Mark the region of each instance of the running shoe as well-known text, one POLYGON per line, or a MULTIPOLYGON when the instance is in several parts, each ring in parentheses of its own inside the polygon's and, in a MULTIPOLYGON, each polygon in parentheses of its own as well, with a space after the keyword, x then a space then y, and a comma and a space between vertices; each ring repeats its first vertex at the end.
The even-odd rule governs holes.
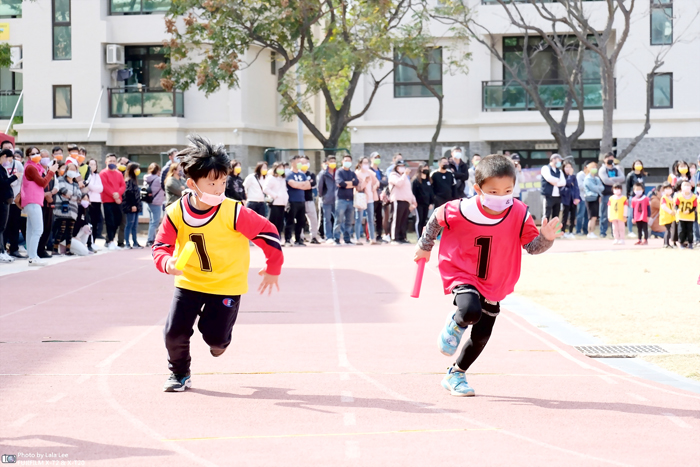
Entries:
POLYGON ((470 397, 475 396, 475 392, 473 388, 470 387, 465 378, 465 372, 455 371, 453 366, 448 369, 448 370, 441 383, 444 389, 450 391, 451 395, 461 397, 470 397))
POLYGON ((466 329, 466 327, 460 327, 454 320, 454 313, 450 311, 445 326, 438 338, 438 347, 441 353, 447 356, 452 356, 456 351, 461 340, 462 335, 466 329))
POLYGON ((313 238, 310 243, 313 244, 317 245, 321 243, 317 238, 313 238))
POLYGON ((45 260, 39 259, 38 257, 36 258, 30 258, 28 261, 28 265, 31 267, 38 267, 45 266, 48 264, 45 260))
POLYGON ((629 232, 628 235, 629 238, 637 238, 637 234, 633 232, 629 232))
POLYGON ((192 384, 191 381, 190 374, 179 375, 172 373, 166 382, 163 388, 164 392, 183 392, 186 388, 190 388, 192 384))
POLYGON ((0 262, 5 263, 10 263, 14 262, 14 258, 8 255, 8 254, 4 252, 0 254, 0 262))
POLYGON ((598 238, 598 237, 595 233, 589 232, 591 233, 587 234, 587 238, 594 239, 598 238))
POLYGON ((224 348, 210 347, 210 352, 212 356, 217 357, 221 356, 226 350, 226 348, 224 348))

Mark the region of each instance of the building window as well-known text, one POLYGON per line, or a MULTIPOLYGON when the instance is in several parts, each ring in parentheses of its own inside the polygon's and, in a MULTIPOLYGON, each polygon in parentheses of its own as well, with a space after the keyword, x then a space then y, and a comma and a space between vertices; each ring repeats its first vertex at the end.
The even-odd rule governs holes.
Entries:
MULTIPOLYGON (((394 71, 394 95, 396 98, 401 97, 434 97, 432 93, 423 85, 416 71, 409 67, 395 64, 394 71)), ((424 61, 424 79, 442 95, 442 48, 436 47, 426 50, 424 61)), ((404 56, 400 61, 409 64, 418 64, 416 60, 404 56)))
POLYGON ((124 83, 128 86, 144 86, 154 89, 154 88, 161 89, 161 79, 163 71, 160 68, 161 64, 166 63, 168 60, 165 55, 165 51, 163 47, 159 46, 127 46, 125 49, 125 58, 126 68, 132 69, 133 75, 124 83))
POLYGON ((673 108, 673 73, 662 73, 653 75, 652 98, 652 108, 673 108))
POLYGON ((170 8, 171 4, 171 0, 108 0, 110 8, 110 15, 117 15, 150 14, 156 12, 167 12, 170 8))
POLYGON ((53 60, 71 60, 71 0, 52 0, 53 18, 53 60))
POLYGON ((72 118, 72 87, 69 85, 53 85, 53 119, 66 118, 72 118))
POLYGON ((668 45, 673 43, 673 5, 671 0, 651 0, 650 18, 651 28, 651 45, 668 45))
POLYGON ((271 59, 271 66, 270 70, 272 75, 276 75, 277 71, 276 66, 276 52, 272 51, 270 55, 271 59))
POLYGON ((22 0, 2 0, 0 3, 0 18, 21 18, 22 14, 22 0))

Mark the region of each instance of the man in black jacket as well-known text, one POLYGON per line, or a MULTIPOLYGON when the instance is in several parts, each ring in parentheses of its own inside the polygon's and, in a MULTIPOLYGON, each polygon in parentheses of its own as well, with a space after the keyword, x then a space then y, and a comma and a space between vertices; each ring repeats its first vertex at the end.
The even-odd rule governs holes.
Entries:
POLYGON ((436 208, 456 198, 455 193, 455 178, 453 173, 448 170, 449 164, 446 156, 439 159, 439 170, 435 171, 431 176, 431 180, 433 185, 434 199, 434 207, 436 208))
POLYGON ((449 168, 453 173, 455 180, 455 198, 461 198, 466 196, 465 189, 469 176, 469 166, 464 160, 464 155, 462 149, 456 145, 451 152, 451 158, 449 162, 449 168))

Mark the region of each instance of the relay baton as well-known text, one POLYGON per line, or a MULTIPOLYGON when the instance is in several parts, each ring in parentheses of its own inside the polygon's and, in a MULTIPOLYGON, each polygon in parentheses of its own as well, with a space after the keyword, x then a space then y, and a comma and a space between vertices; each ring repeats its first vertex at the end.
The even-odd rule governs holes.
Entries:
POLYGON ((426 258, 422 258, 417 261, 417 269, 413 289, 411 296, 413 298, 419 298, 420 294, 420 290, 422 282, 424 271, 426 263, 426 258))
POLYGON ((178 258, 176 263, 175 268, 182 271, 187 263, 195 250, 195 244, 189 240, 185 244, 178 258))

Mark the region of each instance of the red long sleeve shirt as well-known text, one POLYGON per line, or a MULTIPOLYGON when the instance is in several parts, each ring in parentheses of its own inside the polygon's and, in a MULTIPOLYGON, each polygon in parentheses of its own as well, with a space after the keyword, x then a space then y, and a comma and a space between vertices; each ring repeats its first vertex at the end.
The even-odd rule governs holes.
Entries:
POLYGON ((112 193, 119 193, 119 200, 121 203, 121 198, 125 191, 126 187, 123 173, 116 170, 103 169, 100 173, 100 178, 103 186, 103 190, 101 196, 102 203, 116 203, 112 193))

